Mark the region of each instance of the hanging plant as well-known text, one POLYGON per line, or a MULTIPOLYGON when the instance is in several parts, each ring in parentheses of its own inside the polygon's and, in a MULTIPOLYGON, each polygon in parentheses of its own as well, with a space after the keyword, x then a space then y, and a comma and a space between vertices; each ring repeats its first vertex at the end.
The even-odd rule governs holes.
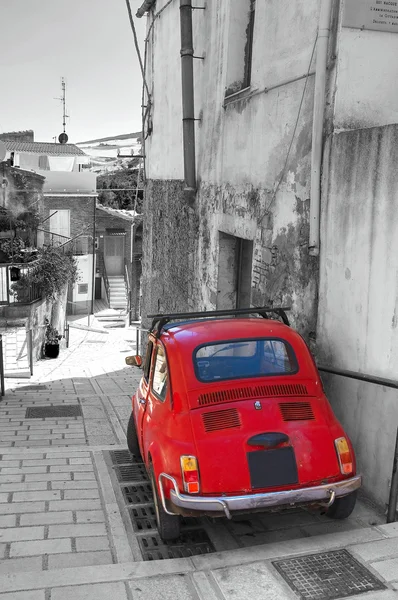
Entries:
POLYGON ((73 285, 78 279, 77 263, 73 255, 62 251, 62 249, 51 247, 39 249, 37 253, 37 259, 32 265, 28 272, 22 274, 21 278, 11 286, 11 292, 16 294, 18 298, 22 297, 26 297, 26 291, 35 287, 42 296, 51 301, 55 300, 65 289, 66 284, 73 285))

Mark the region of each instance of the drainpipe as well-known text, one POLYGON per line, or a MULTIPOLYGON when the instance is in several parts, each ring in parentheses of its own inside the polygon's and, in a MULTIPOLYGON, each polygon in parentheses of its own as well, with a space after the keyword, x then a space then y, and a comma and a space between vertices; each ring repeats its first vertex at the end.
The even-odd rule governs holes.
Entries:
POLYGON ((330 24, 333 0, 322 0, 321 6, 318 33, 314 99, 313 129, 312 134, 311 182, 310 221, 309 255, 313 256, 319 256, 320 246, 320 215, 321 193, 321 176, 323 141, 323 129, 326 91, 327 58, 330 29, 330 24))
POLYGON ((192 0, 180 0, 181 53, 182 95, 183 123, 183 138, 185 191, 193 197, 196 192, 196 170, 195 147, 195 139, 194 96, 193 59, 192 7, 192 0))
POLYGON ((136 13, 136 17, 139 18, 143 17, 144 14, 150 10, 155 3, 156 0, 145 0, 141 6, 137 11, 136 13))

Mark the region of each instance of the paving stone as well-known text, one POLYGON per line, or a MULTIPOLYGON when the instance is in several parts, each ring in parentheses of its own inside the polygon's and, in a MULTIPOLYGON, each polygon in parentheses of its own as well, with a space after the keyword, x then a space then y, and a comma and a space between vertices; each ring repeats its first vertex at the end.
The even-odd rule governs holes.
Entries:
POLYGON ((109 549, 109 542, 107 537, 84 537, 82 538, 76 538, 76 548, 78 552, 102 550, 106 550, 109 549))
POLYGON ((106 531, 104 523, 96 523, 94 524, 84 524, 62 525, 50 525, 48 538, 78 537, 83 537, 106 536, 106 531))
POLYGON ((0 528, 10 527, 14 527, 16 523, 16 515, 0 515, 0 528))
POLYGON ((0 475, 0 483, 6 483, 17 482, 21 482, 23 478, 23 476, 22 474, 18 474, 16 475, 0 475))
POLYGON ((33 433, 31 434, 29 433, 27 438, 29 441, 34 440, 53 440, 57 439, 59 440, 63 439, 63 434, 61 433, 47 433, 43 434, 37 433, 38 434, 33 433))
POLYGON ((60 466, 56 466, 50 467, 50 472, 53 473, 73 472, 93 472, 93 466, 91 465, 62 465, 60 466))
POLYGON ((38 474, 26 475, 25 480, 26 482, 37 481, 47 481, 49 482, 63 480, 71 480, 71 473, 40 473, 38 474))
POLYGON ((8 474, 10 475, 15 474, 13 475, 20 474, 31 474, 44 473, 47 471, 47 467, 44 464, 43 466, 37 467, 26 467, 22 469, 14 468, 9 468, 1 469, 0 474, 0 475, 4 475, 8 474))
POLYGON ((45 525, 67 523, 73 523, 73 516, 72 511, 66 511, 62 512, 56 511, 58 512, 50 512, 36 513, 21 515, 21 521, 20 519, 21 526, 28 525, 45 525))
POLYGON ((19 527, 17 528, 8 528, 0 531, 0 541, 5 543, 24 540, 37 540, 44 539, 44 527, 19 527))
POLYGON ((398 557, 398 544, 396 538, 391 538, 364 544, 356 545, 351 548, 355 554, 359 556, 363 560, 371 562, 371 561, 383 559, 383 558, 398 557))
POLYGON ((47 540, 15 542, 11 543, 10 554, 10 558, 21 556, 31 556, 45 554, 50 554, 71 552, 71 539, 47 539, 47 540))
POLYGON ((0 493, 0 503, 4 503, 8 502, 8 493, 0 493))
POLYGON ((65 458, 60 458, 56 459, 51 459, 33 460, 29 459, 27 460, 23 460, 22 465, 22 467, 29 466, 42 466, 46 465, 53 466, 66 465, 67 463, 67 459, 65 458))
POLYGON ((48 568, 51 569, 68 568, 74 567, 89 566, 105 564, 112 564, 112 556, 110 551, 99 551, 95 552, 83 552, 64 554, 49 556, 48 568))
POLYGON ((60 492, 56 490, 49 490, 45 491, 20 492, 13 493, 13 502, 37 501, 43 500, 47 501, 60 499, 60 492))
POLYGON ((72 465, 88 465, 92 464, 92 462, 91 458, 72 458, 68 461, 72 465))
POLYGON ((275 577, 273 576, 265 562, 258 562, 258 563, 230 568, 230 567, 211 571, 226 600, 246 600, 249 598, 261 598, 261 600, 274 600, 278 598, 282 599, 287 597, 286 591, 275 577))
POLYGON ((105 522, 105 516, 103 510, 94 510, 90 511, 76 511, 76 519, 77 523, 86 523, 105 522))
POLYGON ((36 482, 14 483, 0 484, 0 492, 7 492, 28 491, 32 491, 47 490, 47 483, 43 481, 44 482, 36 482))
MULTIPOLYGON (((163 600, 197 600, 197 595, 193 586, 188 576, 170 575, 169 576, 153 577, 132 581, 129 584, 134 600, 157 600, 160 598, 163 600)), ((213 598, 217 598, 215 592, 213 598)))
POLYGON ((64 481, 56 481, 52 482, 52 489, 78 489, 83 490, 90 489, 90 490, 94 489, 98 490, 98 485, 96 481, 90 480, 73 481, 67 480, 68 481, 62 480, 64 481))
POLYGON ((86 446, 86 440, 84 439, 74 439, 72 440, 51 440, 51 447, 64 447, 66 448, 72 446, 86 446))
POLYGON ((371 563, 372 568, 380 574, 385 580, 389 582, 394 581, 398 581, 398 558, 390 559, 371 563))
POLYGON ((66 500, 79 499, 77 500, 84 499, 90 499, 88 498, 99 499, 99 493, 98 489, 66 489, 64 493, 64 499, 66 500))
POLYGON ((52 589, 51 594, 51 600, 109 600, 110 598, 114 598, 118 600, 127 600, 126 590, 124 584, 120 582, 115 583, 93 584, 89 585, 73 586, 52 589))
POLYGON ((5 543, 1 543, 0 546, 0 558, 3 558, 5 555, 6 550, 7 546, 7 544, 5 543))
POLYGON ((37 512, 44 512, 45 508, 45 502, 14 502, 1 505, 1 511, 2 515, 7 514, 32 513, 37 512))
POLYGON ((50 442, 49 440, 41 439, 39 440, 31 440, 23 441, 19 442, 19 441, 15 442, 14 445, 16 447, 24 447, 28 448, 38 446, 42 447, 47 446, 49 446, 50 442))
MULTIPOLYGON (((24 572, 35 571, 42 571, 42 556, 33 557, 12 559, 5 559, 0 562, 0 574, 20 573, 24 572)), ((0 594, 0 600, 2 600, 2 596, 0 594)))
POLYGON ((90 472, 84 473, 76 473, 75 471, 74 475, 74 479, 75 481, 80 480, 96 480, 96 478, 95 473, 88 473, 90 472))
MULTIPOLYGON (((77 458, 90 457, 90 453, 85 451, 69 451, 68 449, 67 454, 67 458, 77 458)), ((46 458, 51 458, 49 459, 58 458, 64 455, 66 456, 65 452, 61 451, 54 452, 50 452, 46 454, 46 458)))
POLYGON ((24 591, 16 592, 1 594, 0 600, 45 600, 45 590, 34 590, 32 591, 24 591))
MULTIPOLYGON (((18 460, 0 460, 0 468, 19 468, 19 465, 20 461, 18 460)), ((1 439, 1 434, 0 437, 1 439)))
POLYGON ((52 511, 79 510, 95 510, 101 508, 101 504, 99 500, 63 500, 50 502, 49 506, 49 510, 52 511))

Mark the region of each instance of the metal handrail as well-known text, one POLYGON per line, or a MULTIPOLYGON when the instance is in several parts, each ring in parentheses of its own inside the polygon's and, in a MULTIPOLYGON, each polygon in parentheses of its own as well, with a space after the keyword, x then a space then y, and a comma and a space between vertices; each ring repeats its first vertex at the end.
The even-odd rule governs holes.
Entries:
POLYGON ((129 274, 127 261, 125 257, 124 261, 125 271, 125 278, 127 286, 127 313, 128 317, 129 325, 131 324, 131 301, 132 291, 129 274))
POLYGON ((110 286, 108 277, 105 264, 104 258, 102 253, 101 252, 102 260, 102 274, 104 282, 105 290, 107 298, 108 305, 110 305, 110 286))

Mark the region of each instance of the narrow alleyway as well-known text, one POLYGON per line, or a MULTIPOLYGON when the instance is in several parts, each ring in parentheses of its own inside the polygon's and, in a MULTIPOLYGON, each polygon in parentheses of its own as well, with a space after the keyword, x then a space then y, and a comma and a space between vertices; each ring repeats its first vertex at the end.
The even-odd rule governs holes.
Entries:
MULTIPOLYGON (((125 430, 130 411, 130 397, 139 381, 140 371, 125 367, 124 357, 135 352, 135 328, 107 330, 101 333, 70 329, 70 347, 62 350, 58 359, 39 361, 32 380, 7 380, 7 393, 0 406, 0 600, 98 600, 142 598, 168 598, 172 590, 173 598, 249 598, 252 587, 250 569, 255 568, 260 581, 273 592, 258 598, 296 598, 285 581, 261 562, 274 557, 324 551, 359 544, 356 555, 371 562, 388 556, 397 564, 396 526, 382 526, 386 518, 364 501, 359 502, 353 516, 345 522, 334 522, 316 514, 298 511, 283 515, 260 514, 227 520, 186 520, 179 543, 166 545, 161 542, 156 530, 150 486, 142 464, 133 461, 126 450, 125 430), (380 540, 379 553, 372 552, 371 540, 380 540), (241 585, 241 595, 233 595, 231 585, 241 585), (234 582, 226 585, 225 572, 234 582), (238 570, 230 570, 231 565, 241 565, 238 570)), ((388 560, 371 566, 398 587, 398 567, 394 572, 388 560)), ((388 600, 390 592, 378 592, 376 598, 388 600)), ((101 324, 95 320, 91 326, 101 329, 101 324)))

